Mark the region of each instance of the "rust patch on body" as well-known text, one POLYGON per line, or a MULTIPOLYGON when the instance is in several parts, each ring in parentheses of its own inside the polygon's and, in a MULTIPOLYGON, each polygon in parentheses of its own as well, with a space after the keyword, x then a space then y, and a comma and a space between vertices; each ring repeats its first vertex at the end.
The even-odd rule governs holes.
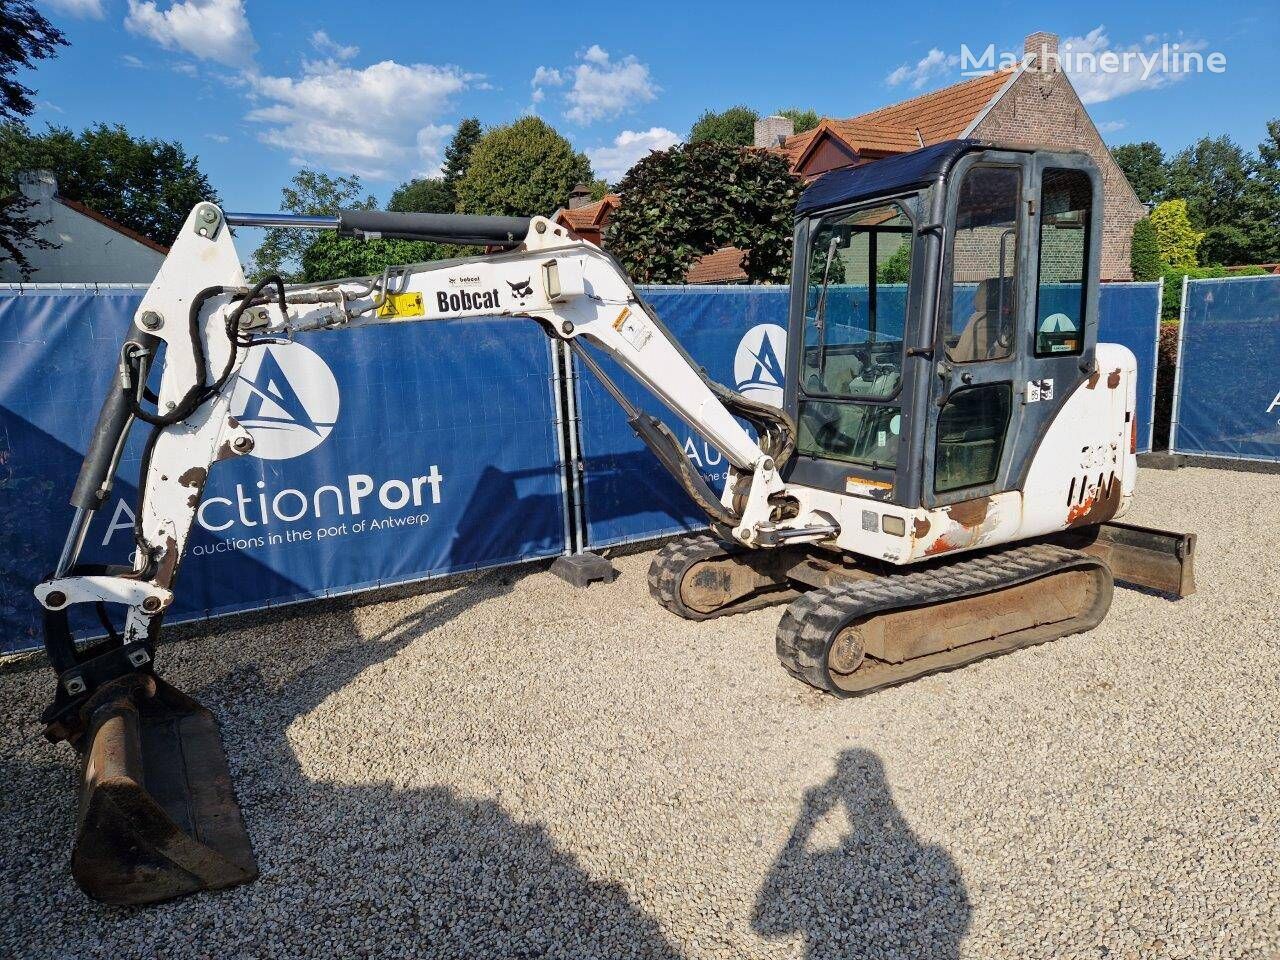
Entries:
POLYGON ((1110 520, 1116 513, 1119 507, 1121 498, 1121 485, 1118 478, 1113 473, 1108 484, 1100 487, 1092 495, 1087 497, 1080 503, 1070 508, 1067 515, 1066 524, 1068 528, 1096 525, 1110 520))
POLYGON ((990 504, 990 498, 985 497, 950 505, 947 509, 948 514, 952 520, 966 528, 974 528, 980 526, 986 518, 990 504))
POLYGON ((918 517, 914 520, 913 527, 913 537, 917 539, 921 539, 927 534, 931 527, 930 522, 927 517, 918 517))
POLYGON ((945 536, 939 538, 925 550, 925 556, 932 556, 947 552, 958 547, 954 544, 950 543, 945 536))
POLYGON ((1100 370, 1095 369, 1086 382, 1086 388, 1090 390, 1095 389, 1100 379, 1100 370))
POLYGON ((1117 368, 1108 375, 1107 386, 1110 389, 1115 389, 1119 386, 1121 378, 1121 372, 1120 368, 1117 368))
POLYGON ((188 497, 186 503, 189 508, 195 508, 199 503, 203 487, 207 479, 208 473, 207 468, 197 467, 188 468, 178 479, 178 483, 182 486, 191 488, 193 492, 188 497))
POLYGON ((163 553, 157 567, 153 582, 166 589, 171 588, 176 576, 180 555, 176 540, 172 537, 166 537, 163 553))

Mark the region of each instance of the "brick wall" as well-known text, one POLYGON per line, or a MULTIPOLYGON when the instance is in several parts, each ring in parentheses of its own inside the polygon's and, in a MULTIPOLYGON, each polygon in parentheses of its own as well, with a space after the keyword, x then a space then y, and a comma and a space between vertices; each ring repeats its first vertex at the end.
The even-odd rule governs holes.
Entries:
POLYGON ((1131 280, 1130 248, 1133 225, 1146 212, 1103 142, 1074 89, 1063 73, 1028 69, 1020 75, 973 131, 976 138, 1035 144, 1065 150, 1082 150, 1088 153, 1099 167, 1104 182, 1104 215, 1101 274, 1103 280, 1131 280))

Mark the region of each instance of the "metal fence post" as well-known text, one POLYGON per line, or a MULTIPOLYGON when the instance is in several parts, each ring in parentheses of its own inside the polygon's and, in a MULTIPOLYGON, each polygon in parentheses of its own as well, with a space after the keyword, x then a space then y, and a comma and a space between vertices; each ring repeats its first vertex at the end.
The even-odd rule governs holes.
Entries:
POLYGON ((561 375, 559 341, 548 339, 547 346, 550 362, 550 373, 554 410, 554 422, 560 471, 561 495, 565 546, 564 554, 574 553, 574 533, 571 520, 572 510, 569 484, 566 478, 566 471, 572 468, 567 454, 565 406, 563 402, 563 379, 561 375))
POLYGON ((588 549, 588 536, 582 480, 583 465, 580 440, 581 418, 578 408, 578 372, 573 351, 566 342, 557 341, 564 357, 565 387, 567 406, 566 432, 569 443, 569 464, 574 510, 574 553, 580 553, 588 549))
POLYGON ((1153 371, 1151 391, 1151 416, 1148 428, 1148 437, 1147 448, 1150 453, 1154 447, 1154 428, 1156 420, 1156 403, 1158 392, 1159 359, 1165 278, 1162 274, 1158 281, 1157 288, 1157 304, 1155 314, 1155 328, 1154 347, 1155 367, 1153 371))
POLYGON ((1186 331, 1188 295, 1190 277, 1184 274, 1183 279, 1179 316, 1179 329, 1176 354, 1175 376, 1173 388, 1169 443, 1169 452, 1177 453, 1177 438, 1180 403, 1180 394, 1184 355, 1183 347, 1186 331))

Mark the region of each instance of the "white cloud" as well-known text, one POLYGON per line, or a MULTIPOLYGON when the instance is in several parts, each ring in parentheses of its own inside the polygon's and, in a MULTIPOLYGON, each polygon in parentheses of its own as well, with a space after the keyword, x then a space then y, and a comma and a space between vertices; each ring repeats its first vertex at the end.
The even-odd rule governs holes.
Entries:
POLYGON ((138 69, 146 69, 147 65, 138 57, 130 54, 126 54, 121 57, 122 62, 128 67, 138 69))
POLYGON ((305 161, 378 179, 389 179, 408 172, 427 173, 439 166, 442 149, 451 128, 435 122, 445 110, 452 96, 482 78, 448 67, 425 64, 402 64, 389 60, 361 69, 345 67, 295 78, 245 75, 253 99, 261 104, 247 114, 247 120, 267 125, 259 139, 305 161))
POLYGON ((91 19, 103 19, 105 15, 101 0, 45 0, 45 5, 57 12, 71 17, 91 19))
POLYGON ((611 145, 587 150, 594 172, 611 183, 615 183, 638 161, 654 150, 664 150, 680 142, 682 138, 671 130, 661 127, 654 127, 642 132, 625 130, 616 137, 611 145))
POLYGON ((619 115, 632 109, 637 105, 655 100, 659 88, 652 82, 647 65, 641 63, 633 56, 627 56, 616 62, 611 61, 608 53, 597 45, 592 45, 582 57, 583 61, 573 69, 573 85, 565 96, 569 106, 564 115, 569 120, 583 124, 619 115))
POLYGON ((313 48, 322 55, 333 60, 344 61, 351 59, 359 53, 359 47, 354 45, 342 45, 333 40, 324 30, 317 30, 310 36, 309 41, 313 48))
POLYGON ((1085 104, 1099 103, 1142 90, 1157 89, 1186 78, 1190 73, 1180 68, 1182 54, 1202 54, 1208 45, 1203 41, 1181 39, 1171 40, 1153 35, 1144 36, 1141 42, 1123 46, 1114 46, 1102 25, 1082 36, 1067 37, 1060 43, 1059 54, 1068 76, 1085 104), (1106 69, 1103 54, 1118 60, 1119 69, 1106 69))
POLYGON ((567 107, 564 113, 565 118, 580 124, 587 124, 628 112, 636 106, 655 99, 659 89, 653 82, 648 67, 630 55, 615 61, 602 47, 594 44, 578 56, 579 63, 570 68, 537 67, 531 80, 532 93, 531 98, 534 105, 543 102, 548 87, 561 87, 573 81, 563 97, 567 107))
POLYGON ((908 81, 913 89, 921 89, 931 80, 950 71, 961 62, 958 54, 947 54, 935 47, 913 65, 902 64, 885 78, 886 85, 897 86, 908 81))
POLYGON ((564 80, 563 76, 559 70, 540 65, 536 69, 531 82, 532 87, 551 86, 559 86, 563 84, 564 80))
POLYGON ((229 137, 225 135, 213 133, 203 135, 208 139, 220 144, 224 144, 229 142, 229 137))
POLYGON ((1096 125, 1101 133, 1110 133, 1117 132, 1127 127, 1127 122, 1122 120, 1101 121, 1096 125))
POLYGON ((186 0, 172 4, 167 10, 161 11, 153 0, 129 0, 129 12, 125 20, 125 27, 133 33, 150 38, 167 49, 181 50, 203 60, 211 60, 233 67, 247 68, 251 66, 257 49, 245 13, 243 0, 186 0))

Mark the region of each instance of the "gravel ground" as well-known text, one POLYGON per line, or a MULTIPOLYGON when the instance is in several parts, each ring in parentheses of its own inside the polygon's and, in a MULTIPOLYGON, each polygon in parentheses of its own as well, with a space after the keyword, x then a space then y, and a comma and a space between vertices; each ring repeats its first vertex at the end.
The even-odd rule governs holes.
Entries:
POLYGON ((253 885, 143 910, 102 909, 83 898, 67 875, 76 773, 69 750, 45 745, 34 720, 49 690, 44 670, 0 676, 2 803, 0 955, 28 957, 502 956, 631 957, 1272 957, 1280 947, 1280 799, 1277 793, 1280 477, 1185 468, 1177 473, 1144 472, 1134 521, 1200 533, 1199 594, 1178 603, 1123 589, 1099 630, 851 702, 826 699, 786 677, 773 656, 777 608, 704 624, 682 623, 646 596, 647 553, 619 559, 619 581, 578 593, 541 569, 482 575, 444 592, 167 644, 161 656, 163 673, 218 714, 263 877, 253 885))

